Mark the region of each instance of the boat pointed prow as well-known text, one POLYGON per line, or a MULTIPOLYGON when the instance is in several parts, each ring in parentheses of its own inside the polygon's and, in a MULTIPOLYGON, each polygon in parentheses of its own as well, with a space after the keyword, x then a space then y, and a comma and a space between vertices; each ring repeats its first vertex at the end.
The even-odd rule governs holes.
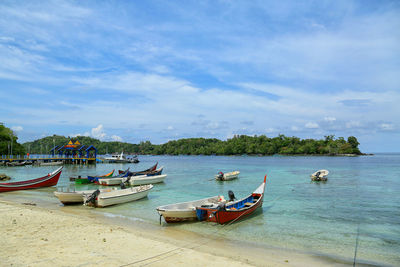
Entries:
POLYGON ((267 173, 264 178, 264 183, 266 183, 267 175, 267 173))

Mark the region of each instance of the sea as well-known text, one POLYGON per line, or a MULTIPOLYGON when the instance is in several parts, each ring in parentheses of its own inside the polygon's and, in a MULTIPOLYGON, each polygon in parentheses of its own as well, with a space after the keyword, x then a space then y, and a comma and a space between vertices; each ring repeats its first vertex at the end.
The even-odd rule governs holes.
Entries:
MULTIPOLYGON (((400 266, 400 154, 378 154, 352 157, 312 156, 146 156, 139 156, 140 163, 130 164, 65 165, 56 190, 74 190, 95 189, 97 185, 76 185, 68 180, 70 176, 103 175, 114 169, 137 171, 146 169, 158 162, 159 166, 164 166, 163 174, 168 174, 165 182, 154 186, 146 199, 100 209, 89 208, 81 205, 72 207, 72 209, 83 210, 87 209, 111 218, 124 218, 136 223, 150 224, 156 227, 172 227, 177 230, 188 231, 205 235, 215 233, 219 228, 218 234, 232 242, 241 241, 255 245, 302 252, 325 257, 352 265, 356 263, 377 266, 400 266), (263 206, 254 214, 237 222, 225 226, 204 222, 168 224, 161 220, 156 210, 157 206, 180 202, 195 200, 211 196, 222 195, 228 200, 228 190, 232 190, 238 199, 246 196, 256 189, 263 181, 265 175, 267 175, 266 189, 263 206), (240 171, 239 178, 231 181, 217 181, 213 178, 219 171, 228 172, 236 170, 240 171), (329 169, 328 182, 311 182, 310 174, 320 169, 329 169)), ((64 207, 53 194, 55 187, 40 189, 1 193, 0 199, 29 201, 44 206, 64 207)), ((0 166, 0 172, 12 176, 14 181, 36 178, 55 170, 57 166, 38 167, 34 166, 12 167, 0 166)))

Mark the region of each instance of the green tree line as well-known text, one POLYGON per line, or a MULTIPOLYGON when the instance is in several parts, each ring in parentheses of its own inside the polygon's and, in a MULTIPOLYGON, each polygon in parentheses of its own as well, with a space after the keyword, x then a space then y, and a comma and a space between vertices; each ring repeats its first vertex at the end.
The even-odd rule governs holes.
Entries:
POLYGON ((90 137, 82 136, 72 138, 63 136, 53 135, 31 142, 24 143, 25 150, 31 154, 44 153, 48 153, 55 146, 65 145, 70 139, 74 142, 78 141, 84 145, 92 145, 97 148, 98 154, 115 153, 122 152, 135 154, 172 155, 240 155, 244 154, 253 155, 272 155, 276 154, 287 155, 319 155, 362 154, 358 147, 359 143, 356 137, 350 136, 346 140, 342 137, 335 139, 334 135, 325 136, 322 140, 308 139, 301 139, 297 137, 289 137, 282 135, 276 137, 270 138, 264 135, 257 136, 237 135, 225 141, 217 139, 205 138, 191 138, 175 140, 159 145, 153 144, 149 141, 141 142, 138 144, 133 144, 122 142, 104 142, 90 137))
POLYGON ((18 155, 23 155, 25 154, 25 150, 24 146, 23 146, 17 142, 18 138, 15 134, 11 129, 6 127, 1 123, 0 124, 0 155, 11 155, 9 154, 18 155))

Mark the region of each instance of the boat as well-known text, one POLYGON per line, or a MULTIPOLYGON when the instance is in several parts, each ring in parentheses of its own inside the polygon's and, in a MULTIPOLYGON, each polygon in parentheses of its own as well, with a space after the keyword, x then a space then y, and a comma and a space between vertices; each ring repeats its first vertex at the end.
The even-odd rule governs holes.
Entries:
POLYGON ((10 161, 12 162, 7 162, 6 165, 10 167, 20 166, 24 166, 26 165, 26 161, 19 162, 15 161, 10 161))
MULTIPOLYGON (((109 177, 109 179, 118 178, 127 177, 129 172, 129 167, 128 169, 121 173, 115 176, 109 177)), ((104 177, 94 176, 89 176, 87 177, 90 182, 98 183, 98 180, 104 177)))
POLYGON ((187 221, 197 220, 196 209, 197 206, 217 204, 215 205, 219 205, 222 201, 226 202, 224 198, 219 196, 215 196, 206 198, 192 201, 177 203, 161 206, 157 207, 156 209, 160 216, 160 224, 161 222, 161 215, 167 223, 171 223, 187 221))
POLYGON ((238 175, 241 173, 238 171, 232 171, 234 172, 230 172, 226 173, 220 172, 216 175, 215 174, 215 179, 221 181, 225 181, 232 180, 238 178, 238 175))
MULTIPOLYGON (((89 177, 83 177, 79 176, 77 177, 70 177, 70 181, 75 181, 75 184, 87 184, 92 182, 87 178, 89 177)), ((115 169, 110 172, 104 175, 96 176, 92 176, 95 177, 111 177, 113 174, 115 170, 115 169)))
POLYGON ((164 182, 164 181, 167 176, 166 174, 162 175, 153 175, 147 176, 149 175, 141 176, 130 176, 129 185, 133 186, 151 184, 160 183, 164 182))
POLYGON ((102 158, 103 161, 109 163, 137 163, 140 161, 136 158, 130 159, 126 158, 123 152, 120 154, 116 154, 102 158))
POLYGON ((133 176, 118 178, 99 178, 98 183, 98 184, 106 186, 110 186, 119 185, 122 183, 126 183, 132 186, 148 184, 152 184, 164 182, 164 181, 167 176, 167 175, 163 174, 165 175, 149 175, 151 176, 145 175, 137 176, 133 176))
POLYGON ((229 197, 229 202, 225 204, 225 203, 206 205, 208 204, 196 206, 196 213, 198 220, 203 221, 208 221, 223 224, 236 221, 242 218, 251 214, 256 210, 262 206, 266 182, 266 175, 263 182, 256 190, 246 197, 235 201, 235 197, 232 191, 228 191, 229 197))
POLYGON ((153 187, 153 185, 140 185, 142 186, 131 187, 124 189, 119 189, 113 190, 109 192, 101 192, 100 190, 96 190, 93 194, 89 195, 84 195, 84 205, 98 207, 103 207, 130 202, 147 197, 148 193, 153 187))
MULTIPOLYGON (((156 171, 158 163, 158 161, 156 164, 151 167, 147 169, 142 171, 130 172, 129 171, 128 176, 147 175, 146 174, 156 171)), ((119 172, 120 174, 125 171, 119 170, 119 172)), ((162 167, 161 170, 162 172, 162 167)))
POLYGON ((54 171, 55 172, 50 173, 45 176, 39 178, 28 180, 16 182, 6 183, 0 183, 0 192, 3 192, 19 190, 32 189, 36 188, 53 186, 57 184, 61 174, 62 170, 63 167, 61 167, 54 171))
POLYGON ((61 161, 53 161, 49 162, 37 162, 37 165, 42 166, 56 166, 63 165, 63 162, 61 161))
POLYGON ((329 171, 327 170, 319 170, 311 174, 311 180, 314 181, 326 181, 328 180, 327 175, 328 177, 329 171))
MULTIPOLYGON (((69 191, 65 192, 61 191, 55 191, 54 194, 60 201, 62 203, 65 205, 72 204, 76 204, 83 203, 85 194, 86 195, 90 195, 94 193, 95 189, 91 190, 75 191, 69 191)), ((107 189, 99 189, 101 193, 102 192, 108 192, 112 190, 111 188, 107 189)))

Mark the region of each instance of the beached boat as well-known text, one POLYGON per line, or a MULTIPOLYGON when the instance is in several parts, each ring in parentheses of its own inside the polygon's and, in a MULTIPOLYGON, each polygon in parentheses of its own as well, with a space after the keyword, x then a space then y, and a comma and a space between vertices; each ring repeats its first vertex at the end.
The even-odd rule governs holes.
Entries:
POLYGON ((89 206, 100 207, 104 207, 112 205, 125 203, 133 201, 147 197, 148 193, 153 187, 153 185, 141 185, 143 186, 130 187, 125 189, 121 189, 113 190, 109 192, 101 192, 100 190, 96 190, 93 194, 89 195, 84 195, 84 204, 89 206))
MULTIPOLYGON (((142 171, 130 172, 129 171, 128 176, 134 176, 143 175, 147 175, 149 173, 155 172, 157 169, 158 161, 156 164, 151 167, 147 169, 142 171)), ((119 170, 119 172, 120 174, 125 171, 119 170)), ((162 172, 162 167, 161 170, 162 172)), ((155 173, 154 175, 156 175, 155 173)))
MULTIPOLYGON (((75 181, 75 184, 87 184, 92 182, 87 178, 89 177, 83 177, 79 176, 77 177, 70 177, 70 181, 75 181)), ((111 177, 113 174, 115 170, 115 169, 110 172, 104 175, 96 176, 91 176, 94 177, 111 177)))
POLYGON ((328 177, 329 171, 327 170, 319 170, 311 174, 311 180, 314 181, 326 181, 328 180, 327 175, 328 177))
POLYGON ((238 175, 241 173, 238 171, 232 171, 234 172, 230 172, 226 173, 220 172, 216 175, 215 174, 215 179, 221 181, 225 181, 232 180, 238 178, 238 175))
MULTIPOLYGON (((93 194, 96 189, 92 189, 94 190, 73 191, 69 192, 70 191, 65 192, 61 191, 55 191, 54 194, 60 201, 62 203, 65 205, 72 204, 76 204, 83 203, 85 195, 89 195, 93 194)), ((101 193, 102 192, 109 192, 113 189, 110 188, 108 189, 99 189, 101 193)))
MULTIPOLYGON (((226 201, 223 197, 217 196, 206 198, 198 200, 178 203, 171 204, 157 207, 156 209, 160 216, 164 217, 165 221, 168 223, 180 222, 185 221, 197 220, 196 209, 197 206, 217 204, 216 205, 226 201)), ((161 217, 160 222, 161 224, 161 217)))
POLYGON ((266 182, 266 175, 264 181, 256 190, 246 197, 236 201, 234 201, 235 197, 232 191, 229 191, 229 201, 226 205, 225 203, 206 205, 208 204, 196 206, 196 212, 197 218, 201 221, 205 220, 212 222, 216 222, 220 224, 224 224, 230 222, 236 221, 242 218, 251 214, 258 208, 262 207, 263 200, 266 182))
POLYGON ((152 184, 164 182, 164 181, 167 176, 168 175, 153 175, 149 176, 145 175, 140 175, 142 176, 133 176, 118 178, 101 178, 98 180, 98 184, 106 186, 112 186, 119 185, 122 183, 126 183, 132 186, 148 184, 152 184))
POLYGON ((0 183, 0 192, 3 192, 19 190, 32 189, 36 188, 53 186, 57 184, 61 174, 62 170, 63 167, 59 168, 53 172, 45 176, 39 178, 23 181, 7 183, 0 183))

